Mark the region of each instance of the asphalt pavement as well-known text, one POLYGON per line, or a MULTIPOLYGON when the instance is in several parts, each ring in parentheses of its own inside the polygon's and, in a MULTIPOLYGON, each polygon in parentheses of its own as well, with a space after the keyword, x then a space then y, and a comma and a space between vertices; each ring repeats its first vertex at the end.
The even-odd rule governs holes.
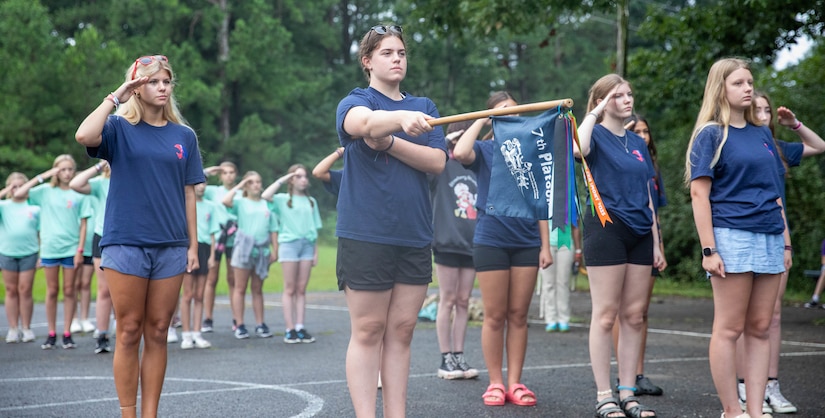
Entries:
MULTIPOLYGON (((265 294, 267 323, 277 335, 267 339, 235 340, 231 331, 231 315, 226 297, 218 297, 215 314, 215 332, 203 335, 214 345, 209 349, 181 350, 178 344, 169 345, 168 367, 158 415, 165 417, 350 417, 354 414, 347 390, 344 363, 350 325, 343 293, 308 294, 307 327, 318 339, 312 344, 284 344, 280 294, 265 294)), ((538 317, 537 296, 533 302, 527 354, 522 382, 537 394, 537 407, 521 407, 509 404, 502 407, 485 407, 480 398, 488 383, 480 346, 480 326, 474 325, 467 330, 465 353, 468 362, 482 372, 477 380, 445 381, 435 375, 440 362, 434 323, 421 322, 415 331, 407 405, 408 417, 592 417, 595 404, 595 388, 589 363, 587 329, 591 302, 586 292, 574 292, 570 297, 575 320, 569 333, 547 333, 538 317)), ((0 417, 118 417, 118 403, 112 377, 112 354, 93 354, 95 342, 90 335, 75 335, 76 349, 41 350, 40 346, 46 334, 45 307, 39 303, 35 308, 33 328, 38 337, 35 343, 0 344, 0 417)), ((720 417, 721 409, 710 375, 707 355, 713 308, 710 300, 679 298, 656 298, 650 308, 650 334, 648 340, 646 375, 665 389, 663 397, 643 397, 644 403, 656 409, 659 417, 720 417)), ((783 341, 779 375, 783 394, 800 408, 797 417, 825 417, 825 392, 822 385, 825 368, 825 309, 807 309, 794 306, 783 309, 783 341)), ((0 338, 7 333, 5 311, 0 316, 0 338)), ((62 302, 58 308, 58 324, 62 324, 62 302)), ((252 319, 251 307, 247 304, 247 317, 252 319)))

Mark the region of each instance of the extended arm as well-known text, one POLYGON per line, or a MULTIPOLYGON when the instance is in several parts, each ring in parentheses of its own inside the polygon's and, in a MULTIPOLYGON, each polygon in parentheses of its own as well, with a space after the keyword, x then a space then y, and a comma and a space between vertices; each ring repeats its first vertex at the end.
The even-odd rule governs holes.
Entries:
POLYGON ((335 151, 323 159, 314 167, 312 171, 312 175, 316 178, 328 184, 331 180, 330 171, 335 162, 341 157, 342 159, 345 148, 343 147, 338 147, 335 151))

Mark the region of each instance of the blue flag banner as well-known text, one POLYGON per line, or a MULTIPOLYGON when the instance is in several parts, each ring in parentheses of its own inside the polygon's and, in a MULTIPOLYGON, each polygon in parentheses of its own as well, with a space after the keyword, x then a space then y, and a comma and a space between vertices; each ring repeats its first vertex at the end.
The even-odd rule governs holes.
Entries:
POLYGON ((492 117, 494 139, 496 145, 493 159, 489 194, 486 212, 493 215, 526 218, 541 220, 552 220, 553 228, 571 224, 576 220, 575 185, 572 169, 572 123, 569 118, 569 110, 555 108, 533 117, 509 116, 492 117))

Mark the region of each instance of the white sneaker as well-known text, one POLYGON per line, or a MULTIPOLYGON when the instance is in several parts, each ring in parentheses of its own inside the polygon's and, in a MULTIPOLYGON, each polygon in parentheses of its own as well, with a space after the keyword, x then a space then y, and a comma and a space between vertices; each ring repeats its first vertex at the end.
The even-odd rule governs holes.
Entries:
POLYGON ((203 338, 200 332, 196 332, 194 333, 193 334, 193 338, 195 347, 205 349, 205 348, 209 348, 211 347, 211 343, 203 338))
POLYGON ((77 319, 73 319, 71 323, 70 330, 71 333, 79 333, 83 330, 80 323, 77 319))
MULTIPOLYGON (((744 412, 746 410, 746 387, 744 383, 737 383, 737 389, 740 406, 744 412)), ((766 393, 766 398, 763 402, 762 407, 762 413, 769 413, 773 411, 767 400, 767 391, 766 393)))
POLYGON ((172 343, 176 343, 180 340, 179 339, 175 330, 175 328, 171 327, 168 330, 167 339, 167 343, 172 344, 172 343))
POLYGON ((16 343, 20 342, 21 337, 21 333, 19 332, 17 328, 12 328, 7 331, 6 340, 5 338, 6 343, 16 343))
POLYGON ((798 409, 781 394, 778 380, 769 380, 766 387, 766 397, 768 398, 768 402, 771 408, 773 413, 796 413, 798 409))
POLYGON ((92 338, 96 340, 98 339, 100 335, 100 331, 97 329, 96 329, 93 331, 92 338))
POLYGON ((194 348, 194 342, 192 336, 190 332, 182 332, 182 336, 181 349, 185 350, 194 348))
POLYGON ((22 337, 21 341, 25 343, 28 342, 32 342, 35 340, 35 336, 34 332, 30 329, 23 329, 22 332, 22 337))
POLYGON ((87 333, 95 331, 96 327, 95 329, 94 323, 93 325, 90 320, 87 319, 82 321, 81 322, 82 333, 87 333))

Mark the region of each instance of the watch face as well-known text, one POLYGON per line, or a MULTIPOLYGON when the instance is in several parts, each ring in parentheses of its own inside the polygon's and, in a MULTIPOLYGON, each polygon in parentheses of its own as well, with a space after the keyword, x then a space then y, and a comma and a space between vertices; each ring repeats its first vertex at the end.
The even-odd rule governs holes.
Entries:
POLYGON ((715 252, 714 249, 710 248, 703 248, 703 255, 705 256, 709 256, 713 254, 715 252))

